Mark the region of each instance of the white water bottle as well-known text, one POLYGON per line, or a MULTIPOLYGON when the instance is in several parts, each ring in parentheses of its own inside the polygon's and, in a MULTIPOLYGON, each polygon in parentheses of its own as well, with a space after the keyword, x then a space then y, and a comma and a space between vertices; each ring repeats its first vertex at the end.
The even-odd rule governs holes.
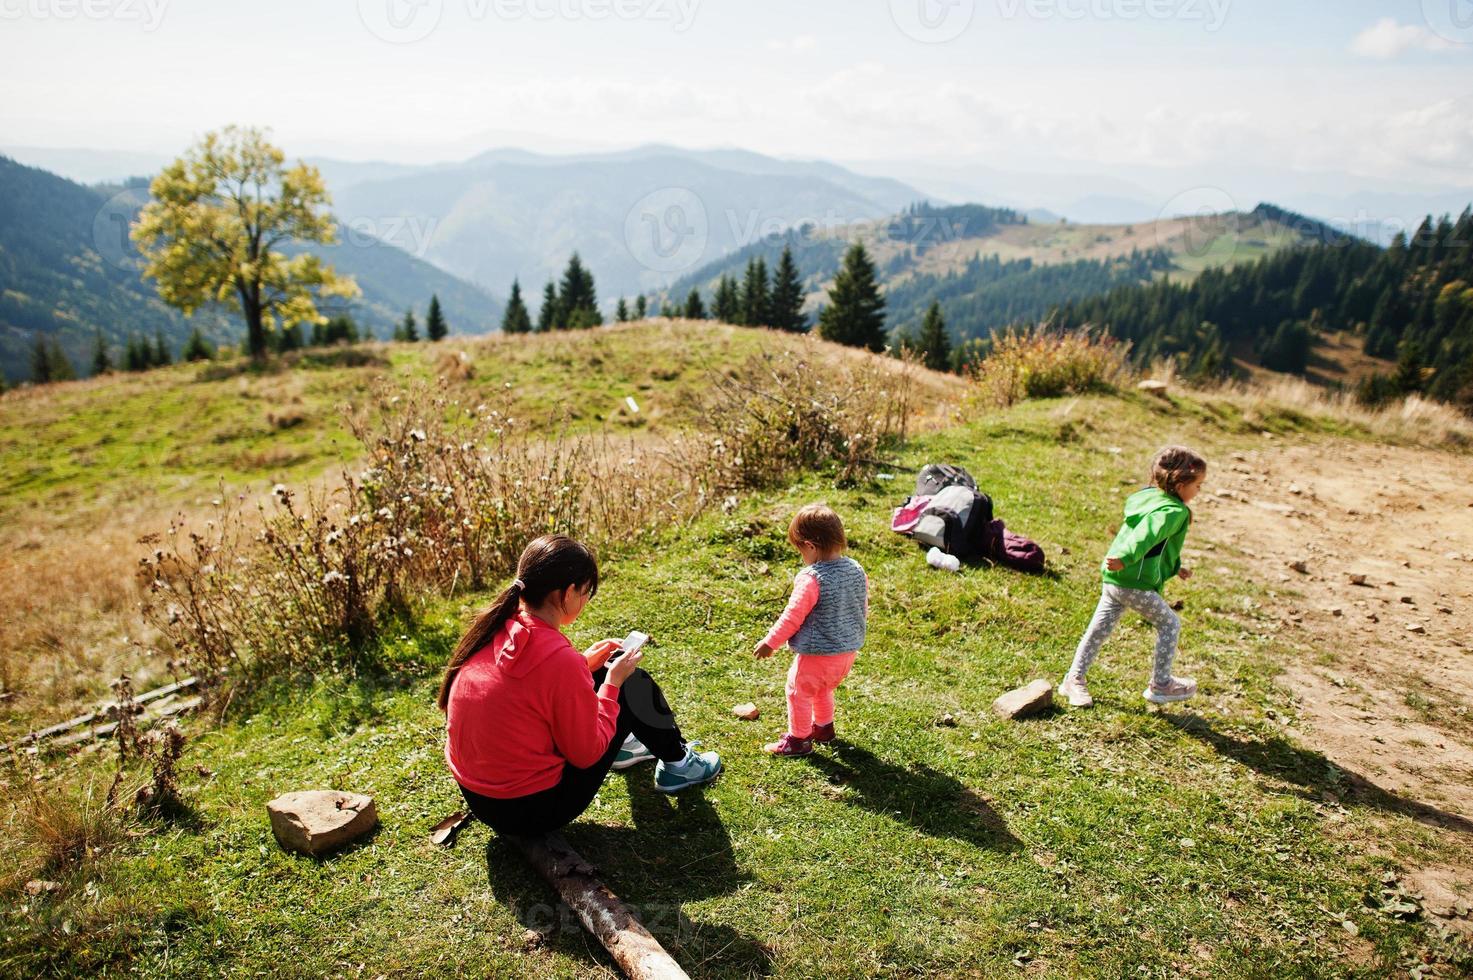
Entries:
POLYGON ((961 565, 960 560, 955 556, 944 552, 938 547, 932 547, 927 554, 927 561, 930 566, 937 569, 952 572, 959 572, 961 565))

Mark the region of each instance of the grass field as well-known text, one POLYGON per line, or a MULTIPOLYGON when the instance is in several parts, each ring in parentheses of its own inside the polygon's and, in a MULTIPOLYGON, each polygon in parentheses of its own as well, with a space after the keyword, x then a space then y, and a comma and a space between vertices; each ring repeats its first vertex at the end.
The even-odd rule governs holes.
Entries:
MULTIPOLYGON (((1123 625, 1092 675, 1098 708, 1009 724, 987 710, 997 693, 1038 676, 1058 679, 1098 596, 1096 564, 1149 452, 1164 441, 1189 441, 1216 458, 1277 431, 1282 439, 1328 438, 1301 413, 1259 414, 1250 426, 1233 404, 1125 396, 1030 402, 913 440, 884 479, 837 491, 822 473, 667 533, 649 549, 606 560, 601 594, 569 632, 579 645, 638 627, 656 637, 645 663, 667 689, 686 733, 723 754, 728 770, 714 787, 670 801, 652 792, 648 767, 614 778, 568 837, 694 976, 1305 976, 1464 975, 1473 965, 1467 943, 1398 916, 1383 897, 1401 867, 1467 847, 1460 837, 1421 823, 1415 805, 1355 781, 1293 739, 1294 704, 1272 682, 1285 651, 1264 605, 1272 599, 1244 556, 1211 546, 1211 504, 1200 509, 1187 557, 1200 574, 1171 592, 1185 602, 1181 669, 1199 677, 1204 695, 1184 710, 1155 711, 1141 700, 1152 636, 1141 624, 1123 625), (785 660, 753 661, 749 649, 782 606, 796 562, 782 535, 792 509, 819 498, 838 508, 874 584, 870 639, 839 699, 839 744, 806 760, 768 760, 759 745, 781 729, 785 660), (1046 547, 1053 573, 1038 578, 990 568, 952 577, 930 571, 915 548, 887 530, 888 514, 920 464, 940 458, 966 465, 995 499, 999 516, 1046 547), (729 707, 752 699, 764 713, 756 724, 735 720, 729 707)), ((511 850, 482 827, 468 827, 450 851, 429 844, 429 827, 460 805, 442 760, 442 719, 432 705, 437 669, 473 601, 434 604, 386 642, 372 671, 255 691, 191 741, 185 758, 187 813, 173 823, 141 824, 104 854, 59 877, 60 890, 29 897, 18 884, 37 869, 15 848, 35 835, 8 818, 0 862, 17 866, 0 913, 0 974, 281 975, 607 977, 612 965, 511 850), (375 794, 384 825, 368 842, 320 863, 283 854, 272 839, 262 805, 281 791, 333 786, 375 794)), ((111 772, 105 759, 84 756, 44 778, 41 793, 88 785, 100 797, 111 772)))
MULTIPOLYGON (((137 560, 148 551, 138 539, 165 530, 172 514, 203 515, 213 499, 238 494, 264 499, 273 485, 332 479, 362 451, 345 425, 344 408, 362 404, 375 383, 438 379, 452 398, 494 406, 554 432, 604 432, 654 438, 689 426, 697 410, 692 396, 709 385, 710 372, 736 365, 762 350, 801 350, 802 337, 702 323, 654 320, 584 333, 450 339, 438 344, 376 344, 301 355, 272 370, 256 373, 237 364, 193 365, 9 392, 0 401, 0 586, 11 599, 0 629, 0 739, 61 718, 106 693, 106 681, 124 669, 138 671, 140 685, 166 675, 164 658, 139 656, 154 638, 138 621, 137 560)), ((963 388, 957 378, 929 376, 923 396, 939 405, 963 388)), ((852 351, 824 356, 863 357, 852 351)))

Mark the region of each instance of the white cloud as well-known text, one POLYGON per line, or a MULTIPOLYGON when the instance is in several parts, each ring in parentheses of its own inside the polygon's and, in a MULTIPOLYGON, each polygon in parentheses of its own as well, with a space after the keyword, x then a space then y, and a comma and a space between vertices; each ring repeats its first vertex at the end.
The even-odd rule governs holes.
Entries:
POLYGON ((1456 46, 1435 34, 1426 27, 1412 24, 1401 25, 1395 18, 1383 18, 1364 30, 1352 40, 1349 48, 1352 53, 1365 57, 1388 61, 1413 50, 1426 51, 1440 51, 1452 49, 1456 46))

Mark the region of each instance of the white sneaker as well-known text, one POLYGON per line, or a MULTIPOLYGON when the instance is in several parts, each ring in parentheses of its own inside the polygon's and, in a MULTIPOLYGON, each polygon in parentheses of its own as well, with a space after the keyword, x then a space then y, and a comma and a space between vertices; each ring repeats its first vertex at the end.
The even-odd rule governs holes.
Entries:
POLYGON ((1058 692, 1067 698, 1070 706, 1080 708, 1092 707, 1094 702, 1084 680, 1070 676, 1061 681, 1058 687, 1058 692))
POLYGON ((1197 693, 1197 682, 1191 678, 1172 677, 1165 687, 1158 687, 1153 683, 1144 691, 1143 696, 1148 702, 1159 704, 1173 703, 1188 700, 1197 693))
POLYGON ((616 755, 612 770, 624 770, 655 758, 646 746, 631 734, 627 738, 616 755))

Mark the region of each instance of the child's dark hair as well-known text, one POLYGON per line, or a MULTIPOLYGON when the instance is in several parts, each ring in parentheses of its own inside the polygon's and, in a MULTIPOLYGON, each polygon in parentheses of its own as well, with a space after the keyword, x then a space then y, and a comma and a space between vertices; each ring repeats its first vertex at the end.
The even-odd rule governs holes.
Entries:
POLYGON ((566 535, 554 534, 537 538, 526 546, 519 559, 516 580, 476 617, 457 645, 447 665, 437 702, 441 710, 446 710, 453 681, 460 668, 478 651, 489 643, 501 626, 517 614, 520 601, 524 599, 531 605, 538 605, 551 594, 570 587, 588 588, 591 596, 597 592, 599 577, 596 559, 587 547, 566 535))
POLYGON ((795 546, 802 541, 807 541, 824 552, 833 552, 847 547, 847 541, 842 521, 837 513, 825 505, 816 503, 803 506, 794 516, 788 530, 788 541, 795 546))
POLYGON ((1167 446, 1159 451, 1151 463, 1148 481, 1165 492, 1177 497, 1181 487, 1191 482, 1206 472, 1207 464, 1204 458, 1192 450, 1181 446, 1167 446))

